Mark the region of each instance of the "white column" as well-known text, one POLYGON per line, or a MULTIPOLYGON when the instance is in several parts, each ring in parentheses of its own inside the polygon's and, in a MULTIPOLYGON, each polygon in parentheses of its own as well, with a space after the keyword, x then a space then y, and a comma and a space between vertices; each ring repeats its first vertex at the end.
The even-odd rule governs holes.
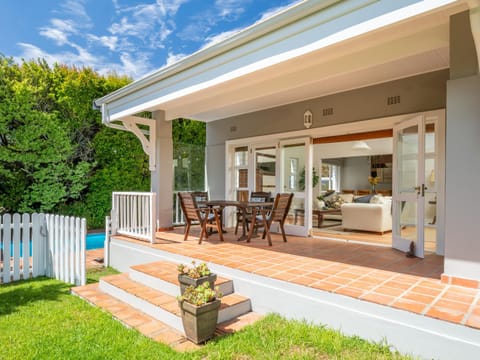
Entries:
POLYGON ((172 128, 172 123, 165 120, 165 115, 164 111, 155 111, 152 116, 156 121, 156 134, 152 134, 156 140, 156 151, 155 170, 151 171, 151 191, 157 194, 156 206, 157 222, 157 228, 164 229, 172 228, 173 208, 173 151, 172 128))

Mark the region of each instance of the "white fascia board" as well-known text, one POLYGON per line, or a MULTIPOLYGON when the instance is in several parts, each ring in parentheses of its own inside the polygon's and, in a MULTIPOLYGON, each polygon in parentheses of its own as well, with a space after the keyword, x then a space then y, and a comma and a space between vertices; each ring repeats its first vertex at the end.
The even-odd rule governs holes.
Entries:
MULTIPOLYGON (((352 0, 336 4, 270 33, 199 64, 164 78, 146 87, 134 87, 133 83, 129 89, 133 92, 123 96, 118 92, 116 97, 98 99, 97 103, 103 101, 109 107, 104 115, 104 121, 114 121, 145 110, 159 108, 170 101, 189 96, 215 86, 301 56, 360 36, 456 2, 455 0, 394 1, 378 0, 352 0)), ((362 46, 360 40, 357 46, 362 46)))

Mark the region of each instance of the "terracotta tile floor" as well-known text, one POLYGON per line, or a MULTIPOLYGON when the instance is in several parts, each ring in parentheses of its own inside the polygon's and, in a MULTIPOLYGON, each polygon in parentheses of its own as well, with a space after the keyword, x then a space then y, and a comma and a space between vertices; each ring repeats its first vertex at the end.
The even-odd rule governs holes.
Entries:
POLYGON ((285 244, 278 235, 272 235, 273 247, 268 247, 266 241, 258 237, 253 239, 251 243, 238 242, 230 229, 225 235, 225 242, 221 243, 215 234, 198 246, 198 229, 192 231, 188 241, 183 242, 183 228, 178 228, 174 231, 157 233, 157 243, 150 246, 166 251, 233 268, 330 292, 348 296, 480 329, 480 290, 441 283, 440 276, 443 271, 443 257, 433 254, 427 254, 425 259, 406 258, 404 254, 390 248, 321 239, 289 236, 289 241, 285 244))

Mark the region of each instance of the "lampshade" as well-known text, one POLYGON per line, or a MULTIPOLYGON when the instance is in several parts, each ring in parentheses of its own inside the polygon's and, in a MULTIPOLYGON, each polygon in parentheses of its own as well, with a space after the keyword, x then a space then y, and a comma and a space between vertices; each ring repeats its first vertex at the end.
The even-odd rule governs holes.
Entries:
POLYGON ((369 150, 371 149, 369 145, 364 141, 355 141, 352 146, 352 149, 357 150, 369 150))

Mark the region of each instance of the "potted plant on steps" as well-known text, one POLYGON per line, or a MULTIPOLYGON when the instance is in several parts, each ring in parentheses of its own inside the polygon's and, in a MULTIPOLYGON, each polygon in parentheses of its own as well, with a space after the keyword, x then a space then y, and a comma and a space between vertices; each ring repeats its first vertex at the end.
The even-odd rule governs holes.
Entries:
POLYGON ((180 285, 180 292, 182 296, 184 294, 185 290, 188 286, 192 286, 195 288, 204 283, 208 282, 211 289, 213 290, 217 275, 211 272, 206 263, 202 263, 197 266, 195 262, 196 261, 192 261, 192 266, 187 266, 183 264, 178 265, 177 269, 179 273, 178 278, 180 285))
POLYGON ((186 337, 191 341, 197 344, 202 343, 214 336, 218 318, 218 314, 221 302, 219 299, 222 296, 219 292, 217 287, 214 291, 207 281, 196 287, 188 286, 183 294, 178 297, 179 306, 181 310, 182 321, 186 337))

